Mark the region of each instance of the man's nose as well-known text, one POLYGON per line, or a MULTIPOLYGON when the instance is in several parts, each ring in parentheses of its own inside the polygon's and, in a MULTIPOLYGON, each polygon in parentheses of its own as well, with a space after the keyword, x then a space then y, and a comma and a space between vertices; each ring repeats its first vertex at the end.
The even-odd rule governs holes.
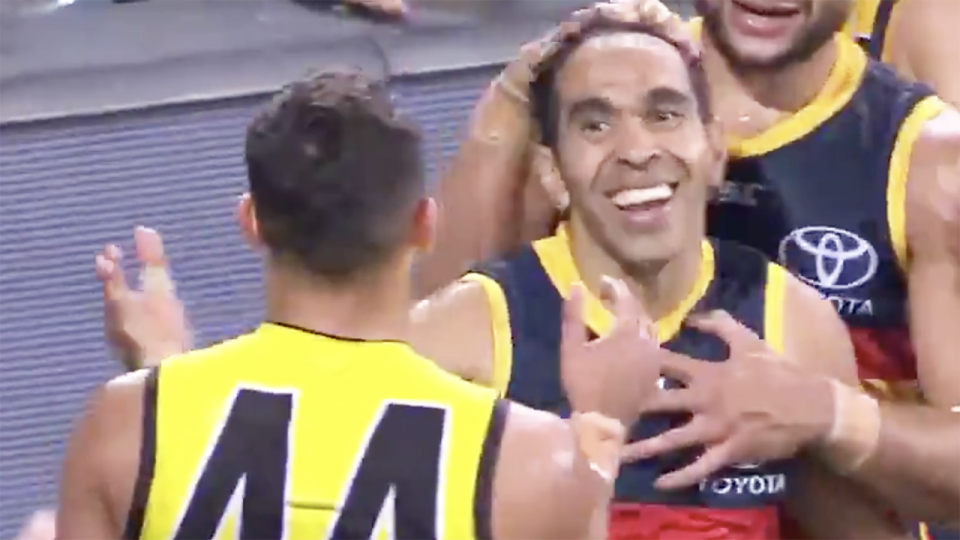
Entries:
POLYGON ((633 119, 622 124, 617 135, 616 150, 616 156, 618 163, 634 168, 640 169, 645 167, 649 162, 660 154, 659 145, 655 136, 644 127, 640 119, 633 119))

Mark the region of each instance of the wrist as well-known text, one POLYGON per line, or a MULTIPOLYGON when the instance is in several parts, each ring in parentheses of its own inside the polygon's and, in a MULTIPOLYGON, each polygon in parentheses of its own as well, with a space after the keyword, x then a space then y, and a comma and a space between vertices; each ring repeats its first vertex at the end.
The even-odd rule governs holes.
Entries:
POLYGON ((878 401, 860 390, 831 379, 833 411, 830 428, 820 441, 820 453, 838 472, 851 473, 857 470, 875 453, 880 441, 881 423, 881 413, 878 401))
POLYGON ((617 476, 619 469, 621 451, 625 443, 627 435, 627 429, 620 421, 596 412, 588 412, 584 413, 574 412, 570 420, 578 439, 579 447, 586 458, 591 468, 608 482, 612 482, 617 476))

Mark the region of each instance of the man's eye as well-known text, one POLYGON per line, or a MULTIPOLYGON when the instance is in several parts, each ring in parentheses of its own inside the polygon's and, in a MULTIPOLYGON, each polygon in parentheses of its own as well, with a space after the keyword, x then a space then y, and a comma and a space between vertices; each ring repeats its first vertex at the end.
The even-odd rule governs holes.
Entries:
POLYGON ((655 122, 668 122, 682 118, 683 114, 677 111, 662 110, 654 112, 652 116, 655 122))
POLYGON ((582 129, 587 132, 594 133, 600 133, 606 131, 610 126, 608 122, 602 121, 588 121, 583 123, 582 129))

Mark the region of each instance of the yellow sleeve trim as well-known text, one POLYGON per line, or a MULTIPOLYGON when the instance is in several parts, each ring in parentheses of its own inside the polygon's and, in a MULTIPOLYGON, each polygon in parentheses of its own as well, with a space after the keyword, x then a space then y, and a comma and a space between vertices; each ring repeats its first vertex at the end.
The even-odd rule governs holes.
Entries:
POLYGON ((487 298, 490 315, 491 333, 493 344, 492 388, 496 390, 500 397, 505 395, 511 378, 512 368, 512 335, 510 323, 509 309, 503 289, 495 280, 485 275, 474 273, 469 273, 461 278, 462 281, 477 283, 482 286, 487 298))
POLYGON ((785 350, 784 324, 786 290, 788 279, 788 273, 784 268, 770 261, 767 268, 764 303, 764 339, 773 350, 779 354, 783 354, 785 350))
POLYGON ((892 247, 901 269, 906 270, 908 261, 908 250, 906 228, 906 190, 913 148, 920 135, 925 124, 945 110, 946 104, 936 96, 929 96, 916 104, 901 125, 890 159, 887 187, 887 218, 892 247))

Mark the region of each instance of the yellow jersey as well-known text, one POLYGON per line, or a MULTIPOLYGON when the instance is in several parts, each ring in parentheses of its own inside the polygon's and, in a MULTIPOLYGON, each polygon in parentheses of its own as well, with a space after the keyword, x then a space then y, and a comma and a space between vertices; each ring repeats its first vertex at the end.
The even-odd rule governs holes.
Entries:
POLYGON ((254 540, 337 538, 460 539, 489 538, 492 476, 508 409, 493 391, 465 382, 418 355, 408 344, 397 341, 362 341, 320 334, 267 322, 250 334, 167 361, 150 373, 145 394, 141 462, 125 534, 127 538, 156 539, 240 538, 254 540))

